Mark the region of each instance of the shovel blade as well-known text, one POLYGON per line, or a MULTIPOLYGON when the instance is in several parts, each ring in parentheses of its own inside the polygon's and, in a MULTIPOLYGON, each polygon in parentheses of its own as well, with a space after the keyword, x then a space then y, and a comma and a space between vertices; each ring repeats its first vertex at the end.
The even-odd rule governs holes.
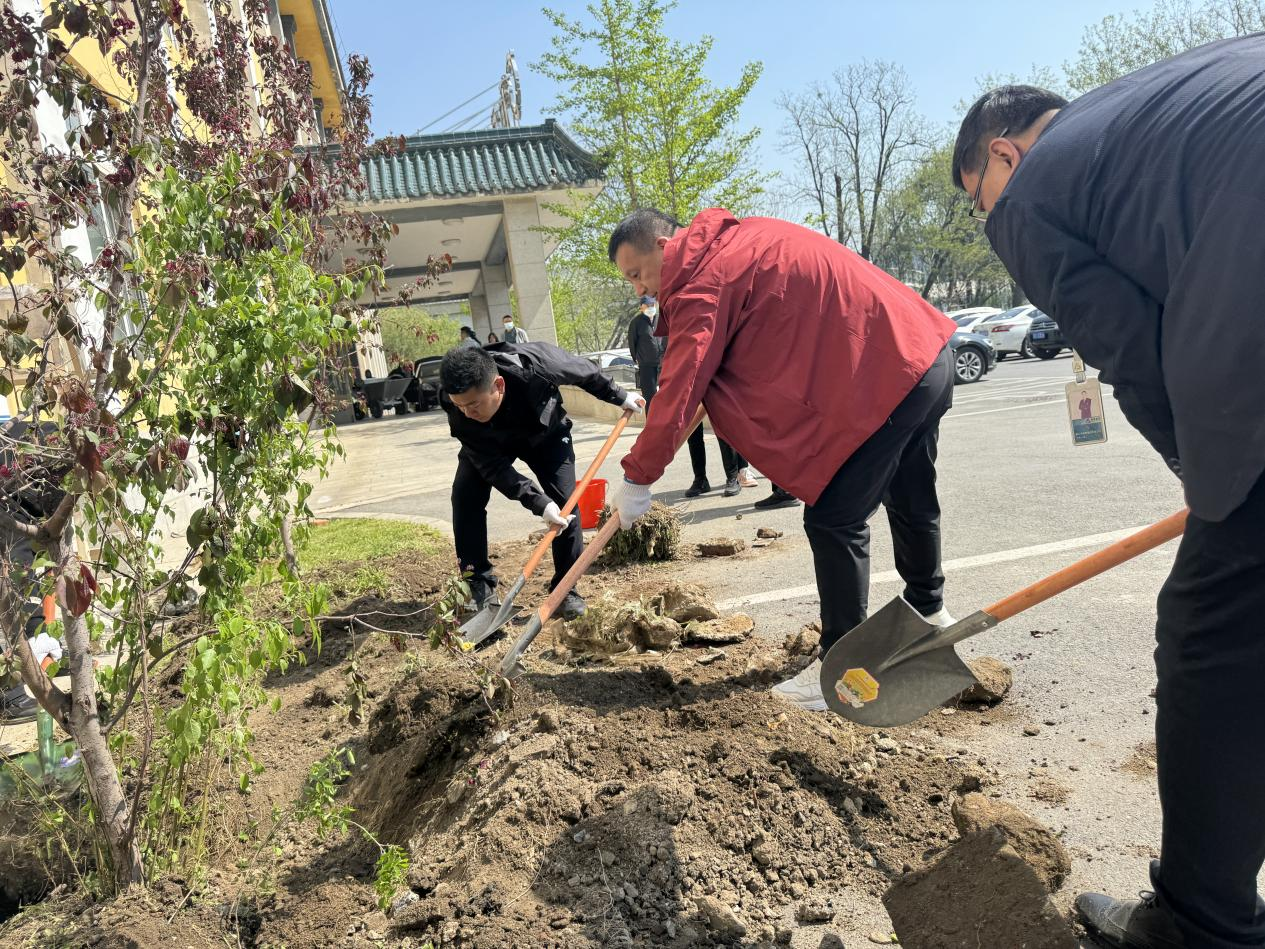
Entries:
POLYGON ((501 617, 502 608, 498 605, 492 605, 482 609, 458 629, 462 638, 476 646, 481 644, 499 631, 514 614, 512 609, 506 612, 505 616, 501 617))
POLYGON ((977 682, 951 645, 928 650, 914 657, 892 662, 903 649, 939 631, 899 597, 840 639, 823 657, 821 677, 822 692, 828 707, 848 720, 871 727, 889 727, 907 724, 926 714, 977 682))

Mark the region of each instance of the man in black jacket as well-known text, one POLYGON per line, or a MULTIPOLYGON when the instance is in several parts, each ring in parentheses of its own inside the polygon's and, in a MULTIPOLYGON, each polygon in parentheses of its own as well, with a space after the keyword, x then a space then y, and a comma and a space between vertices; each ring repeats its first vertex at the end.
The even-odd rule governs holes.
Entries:
POLYGON ((1265 726, 1265 407, 1265 255, 1261 237, 1265 216, 1265 34, 1201 46, 1095 90, 1069 104, 1053 93, 1027 86, 1000 87, 975 102, 962 124, 953 159, 954 182, 973 198, 975 217, 987 216, 987 234, 996 252, 1034 304, 1049 314, 1114 392, 1124 413, 1182 480, 1191 514, 1170 576, 1159 597, 1156 652, 1158 777, 1163 816, 1161 860, 1152 865, 1153 893, 1128 903, 1085 893, 1076 903, 1087 924, 1114 945, 1136 949, 1224 949, 1265 946, 1265 908, 1255 882, 1265 860, 1265 757, 1256 746, 1265 726))
POLYGON ((653 335, 654 317, 657 313, 657 304, 650 298, 643 298, 637 312, 630 322, 628 332, 628 345, 631 357, 637 369, 637 380, 648 409, 652 399, 657 391, 657 385, 662 355, 658 340, 653 335))
MULTIPOLYGON (((488 556, 486 507, 493 487, 541 517, 546 528, 561 526, 552 546, 555 571, 550 588, 556 587, 583 550, 582 532, 574 514, 563 520, 559 511, 576 486, 574 453, 570 435, 571 423, 563 407, 558 385, 575 385, 606 402, 638 412, 645 404, 609 380, 590 362, 545 342, 516 345, 502 344, 487 348, 455 348, 446 354, 440 367, 440 402, 448 416, 451 434, 462 444, 452 492, 454 530, 458 559, 463 573, 469 573, 472 598, 477 609, 495 602, 497 579, 488 556), (515 460, 522 460, 540 481, 540 487, 512 467, 515 460)), ((570 590, 559 611, 564 618, 575 618, 585 611, 584 601, 570 590)))

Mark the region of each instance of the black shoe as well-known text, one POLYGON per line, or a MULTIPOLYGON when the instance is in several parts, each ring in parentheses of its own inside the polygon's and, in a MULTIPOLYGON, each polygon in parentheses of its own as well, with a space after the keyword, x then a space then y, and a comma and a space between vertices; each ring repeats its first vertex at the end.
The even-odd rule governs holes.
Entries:
POLYGON ((1188 949, 1188 944, 1177 928, 1171 912, 1157 901, 1155 894, 1149 891, 1143 891, 1139 900, 1116 900, 1102 894, 1084 893, 1075 898, 1075 909, 1090 933, 1114 949, 1188 949))
POLYGON ((585 601, 576 592, 572 591, 566 595, 559 608, 559 614, 564 620, 569 621, 574 620, 587 613, 587 607, 585 601))
POLYGON ((731 497, 736 496, 741 493, 742 489, 737 477, 734 477, 727 480, 723 491, 723 497, 731 497))
POLYGON ((754 507, 758 509, 773 509, 783 507, 796 505, 800 503, 798 499, 780 487, 774 486, 772 492, 769 496, 754 503, 754 507))
POLYGON ((0 695, 0 723, 9 724, 30 721, 36 718, 39 706, 37 701, 26 692, 22 685, 18 685, 0 695))
POLYGON ((705 479, 695 479, 689 488, 684 493, 684 497, 689 498, 693 498, 710 491, 711 489, 710 483, 705 479))
POLYGON ((470 592, 470 598, 465 605, 466 610, 477 612, 489 607, 501 607, 501 601, 494 587, 485 582, 473 579, 469 584, 470 592))

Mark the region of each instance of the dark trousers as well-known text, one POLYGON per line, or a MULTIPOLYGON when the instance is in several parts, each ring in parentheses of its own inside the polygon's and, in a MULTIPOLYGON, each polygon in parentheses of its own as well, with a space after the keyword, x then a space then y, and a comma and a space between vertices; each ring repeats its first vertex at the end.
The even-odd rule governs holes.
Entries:
MULTIPOLYGON (((486 510, 492 487, 466 459, 460 458, 452 490, 453 523, 458 560, 463 574, 468 572, 472 581, 487 584, 489 589, 495 588, 497 579, 488 556, 487 521, 486 510)), ((521 453, 519 457, 533 473, 545 494, 561 508, 576 487, 574 450, 569 436, 549 439, 521 453)), ((556 587, 584 549, 578 515, 566 528, 559 532, 552 544, 552 553, 555 570, 549 589, 556 587)))
POLYGON ((821 611, 823 652, 867 617, 870 567, 868 521, 880 504, 886 507, 893 538, 896 567, 905 584, 904 598, 925 616, 942 608, 944 579, 941 564, 940 511, 936 490, 937 424, 952 403, 953 382, 950 355, 946 347, 922 379, 893 412, 889 419, 846 460, 814 505, 805 508, 804 522, 813 555, 821 611))
MULTIPOLYGON (((700 423, 688 438, 688 446, 694 479, 698 481, 707 481, 706 448, 704 438, 704 426, 700 423)), ((720 448, 722 464, 726 480, 731 480, 737 477, 742 468, 746 467, 746 460, 726 442, 718 437, 720 448)))
POLYGON ((654 364, 640 363, 637 368, 637 378, 642 397, 645 398, 647 413, 653 397, 657 392, 660 364, 654 364))
POLYGON ((1265 726, 1265 480, 1261 478, 1243 505, 1220 523, 1189 517, 1172 572, 1159 595, 1157 632, 1158 712, 1156 724, 1159 792, 1163 812, 1162 861, 1153 883, 1158 894, 1174 911, 1189 946, 1204 949, 1265 946, 1265 906, 1257 892, 1257 877, 1265 860, 1265 753, 1258 744, 1265 726))

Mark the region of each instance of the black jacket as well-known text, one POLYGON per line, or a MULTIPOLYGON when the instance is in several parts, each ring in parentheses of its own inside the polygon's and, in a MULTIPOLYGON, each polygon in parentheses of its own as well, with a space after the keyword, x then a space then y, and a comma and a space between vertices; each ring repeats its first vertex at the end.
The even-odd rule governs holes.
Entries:
POLYGON ((1033 303, 1055 319, 1071 342, 1111 385, 1125 415, 1182 477, 1191 511, 1205 520, 1222 520, 1240 504, 1265 470, 1265 185, 1265 34, 1213 43, 1154 65, 1088 93, 1059 112, 1018 167, 989 217, 986 231, 996 251, 1033 303))
POLYGON ((621 406, 628 394, 605 377, 592 363, 549 343, 501 344, 486 347, 506 382, 503 405, 488 423, 471 420, 453 405, 447 393, 440 391, 440 402, 448 416, 451 435, 461 443, 460 456, 470 462, 489 484, 512 500, 517 500, 536 514, 542 514, 549 501, 533 481, 517 472, 512 465, 522 452, 548 439, 569 437, 571 425, 562 404, 558 385, 575 385, 604 401, 621 406))
POLYGON ((632 359, 640 367, 652 367, 660 365, 661 357, 660 351, 652 333, 652 322, 644 312, 638 312, 631 320, 628 331, 628 345, 632 359))

